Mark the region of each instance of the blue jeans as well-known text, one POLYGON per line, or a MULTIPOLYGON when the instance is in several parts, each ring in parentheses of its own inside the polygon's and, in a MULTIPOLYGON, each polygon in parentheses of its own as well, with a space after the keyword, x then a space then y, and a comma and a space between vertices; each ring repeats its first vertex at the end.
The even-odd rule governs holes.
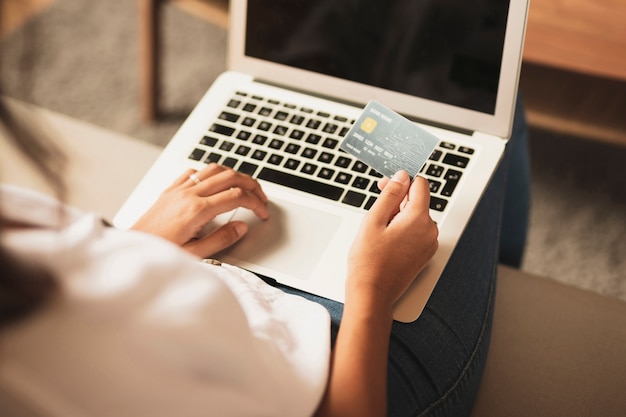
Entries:
MULTIPOLYGON (((512 155, 518 152, 527 153, 526 127, 522 108, 519 104, 514 131, 502 161, 452 255, 421 316, 413 323, 394 322, 390 342, 388 381, 388 416, 469 416, 481 381, 488 350, 494 306, 495 289, 500 247, 500 236, 505 194, 512 195, 507 190, 507 178, 514 177, 517 188, 508 202, 515 207, 528 207, 528 172, 513 172, 526 164, 528 155, 512 155), (511 165, 512 158, 518 161, 511 165)), ((280 286, 285 291, 303 296, 324 305, 331 314, 333 344, 339 327, 343 304, 280 286)), ((522 257, 512 252, 523 247, 526 231, 519 228, 520 222, 527 225, 527 213, 522 213, 521 219, 507 212, 522 236, 507 236, 513 244, 509 251, 513 257, 522 257)))

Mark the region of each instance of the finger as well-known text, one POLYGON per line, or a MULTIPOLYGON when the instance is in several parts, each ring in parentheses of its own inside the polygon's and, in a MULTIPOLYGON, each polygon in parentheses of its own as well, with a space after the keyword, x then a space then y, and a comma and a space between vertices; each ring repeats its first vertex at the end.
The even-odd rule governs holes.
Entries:
POLYGON ((202 181, 213 177, 218 174, 227 170, 230 170, 230 168, 225 167, 213 162, 204 167, 203 169, 198 172, 198 175, 202 181))
POLYGON ((269 217, 269 213, 267 203, 259 199, 256 194, 240 188, 231 188, 224 191, 205 198, 206 206, 205 218, 212 218, 218 214, 224 213, 235 209, 241 207, 251 210, 258 217, 265 220, 269 217))
POLYGON ((412 205, 411 206, 423 211, 428 211, 430 206, 430 185, 427 179, 419 176, 416 176, 411 185, 409 189, 407 205, 408 204, 412 205))
POLYGON ((185 249, 198 256, 205 258, 221 251, 229 247, 241 239, 248 232, 248 226, 245 222, 239 221, 234 221, 225 224, 217 229, 212 233, 200 239, 191 241, 184 245, 185 249))
POLYGON ((254 179, 248 175, 240 173, 231 169, 224 168, 223 170, 215 174, 208 180, 202 182, 198 188, 199 195, 206 196, 214 195, 232 188, 240 188, 257 196, 259 200, 266 204, 268 202, 268 198, 262 190, 260 184, 254 179))
POLYGON ((386 184, 380 196, 370 210, 371 215, 386 225, 398 212, 401 204, 407 195, 410 184, 410 176, 404 171, 398 171, 386 184))
POLYGON ((219 165, 215 163, 210 163, 199 171, 195 171, 188 176, 185 184, 190 187, 203 184, 202 183, 206 180, 224 171, 226 168, 219 165), (195 179, 193 178, 195 173, 195 179))
POLYGON ((171 189, 178 187, 186 183, 187 182, 191 181, 190 178, 191 175, 197 172, 197 170, 193 169, 186 169, 180 176, 176 178, 172 184, 168 187, 168 190, 171 189))
POLYGON ((378 180, 378 185, 377 183, 379 190, 381 190, 382 191, 386 185, 387 184, 388 184, 390 180, 391 179, 387 177, 383 177, 378 180))

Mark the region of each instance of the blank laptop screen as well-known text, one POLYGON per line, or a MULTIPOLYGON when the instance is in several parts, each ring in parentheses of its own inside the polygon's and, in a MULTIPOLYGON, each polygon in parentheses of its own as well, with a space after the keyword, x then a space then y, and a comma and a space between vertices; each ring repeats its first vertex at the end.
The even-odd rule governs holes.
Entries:
POLYGON ((390 90, 494 115, 509 2, 500 0, 248 0, 245 53, 249 56, 390 90))

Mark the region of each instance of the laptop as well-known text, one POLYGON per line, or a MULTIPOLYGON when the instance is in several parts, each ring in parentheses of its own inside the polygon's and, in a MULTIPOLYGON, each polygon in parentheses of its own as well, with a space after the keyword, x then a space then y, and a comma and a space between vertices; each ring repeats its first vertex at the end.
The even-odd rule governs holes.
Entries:
POLYGON ((256 177, 270 200, 270 220, 262 221, 243 208, 216 217, 206 230, 237 218, 249 222, 249 232, 240 242, 216 256, 219 260, 236 265, 292 287, 343 303, 348 251, 363 217, 380 193, 375 183, 381 175, 339 148, 342 139, 369 100, 376 99, 419 125, 442 140, 420 174, 429 179, 431 190, 430 214, 439 226, 439 250, 395 307, 393 319, 408 323, 419 317, 473 211, 499 163, 512 128, 529 0, 450 0, 445 2, 372 0, 368 1, 230 0, 228 67, 215 81, 113 219, 116 227, 129 228, 169 184, 187 168, 201 169, 213 161, 256 177))

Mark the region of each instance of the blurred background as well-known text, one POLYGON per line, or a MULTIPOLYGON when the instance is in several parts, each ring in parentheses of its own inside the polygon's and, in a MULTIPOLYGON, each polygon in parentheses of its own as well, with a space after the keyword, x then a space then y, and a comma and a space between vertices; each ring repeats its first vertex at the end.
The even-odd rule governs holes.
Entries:
MULTIPOLYGON (((532 186, 531 223, 523 270, 626 301, 626 33, 622 25, 626 18, 626 4, 609 0, 532 0, 520 84, 530 127, 532 186)), ((161 146, 165 145, 218 74, 225 69, 228 22, 227 0, 116 0, 98 1, 76 0, 0 0, 0 75, 4 94, 161 146), (160 40, 154 57, 145 47, 146 36, 156 31, 160 40), (149 19, 157 9, 158 19, 149 19)))

